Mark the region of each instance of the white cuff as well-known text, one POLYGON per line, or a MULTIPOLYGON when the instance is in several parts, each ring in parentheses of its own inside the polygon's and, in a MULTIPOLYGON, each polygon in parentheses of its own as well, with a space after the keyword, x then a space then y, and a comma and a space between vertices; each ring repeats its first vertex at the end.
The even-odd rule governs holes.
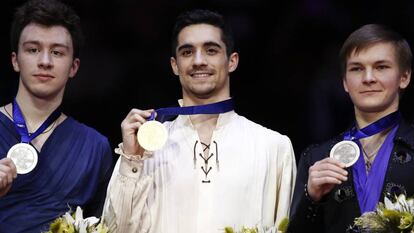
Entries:
POLYGON ((124 153, 123 147, 123 143, 119 143, 118 148, 115 149, 115 153, 120 155, 129 160, 130 161, 141 161, 146 159, 152 157, 153 153, 154 152, 148 151, 144 151, 143 155, 129 155, 124 153))

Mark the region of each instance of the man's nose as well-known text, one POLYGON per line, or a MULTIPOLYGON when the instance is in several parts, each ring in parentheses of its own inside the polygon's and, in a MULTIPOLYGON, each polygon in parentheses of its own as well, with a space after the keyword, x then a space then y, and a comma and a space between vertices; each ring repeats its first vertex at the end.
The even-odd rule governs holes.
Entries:
POLYGON ((44 68, 51 68, 53 65, 53 61, 50 53, 45 51, 46 52, 41 52, 39 55, 38 66, 44 68))
POLYGON ((207 63, 207 61, 205 55, 202 51, 196 51, 195 55, 194 53, 194 57, 193 61, 194 65, 200 66, 201 65, 206 65, 207 63))

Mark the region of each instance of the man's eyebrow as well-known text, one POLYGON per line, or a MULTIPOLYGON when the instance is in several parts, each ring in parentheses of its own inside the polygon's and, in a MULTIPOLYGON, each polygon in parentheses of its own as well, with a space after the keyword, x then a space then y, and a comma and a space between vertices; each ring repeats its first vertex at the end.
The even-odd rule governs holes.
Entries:
MULTIPOLYGON (((374 64, 379 64, 388 63, 392 63, 392 61, 385 59, 383 60, 379 60, 374 62, 374 64)), ((348 66, 351 65, 361 65, 361 62, 353 61, 355 62, 350 62, 347 64, 348 66)))
MULTIPOLYGON (((40 45, 41 43, 39 41, 35 40, 31 40, 23 42, 23 45, 31 44, 40 45)), ((53 42, 52 47, 63 47, 67 49, 69 48, 69 46, 65 44, 61 43, 54 43, 53 42)))
POLYGON ((184 44, 180 46, 179 46, 177 50, 178 51, 189 48, 193 48, 194 46, 190 44, 184 44))
POLYGON ((204 46, 215 46, 221 48, 223 47, 219 44, 213 41, 208 41, 204 43, 204 46))
POLYGON ((393 63, 389 60, 385 60, 387 59, 383 60, 379 60, 374 63, 376 64, 389 63, 393 63))
POLYGON ((361 65, 361 62, 351 62, 347 63, 348 67, 350 65, 361 65))
MULTIPOLYGON (((223 47, 218 43, 213 41, 208 41, 204 43, 203 42, 203 46, 215 46, 221 48, 223 47)), ((185 43, 187 44, 184 44, 180 46, 179 46, 177 50, 179 51, 183 49, 195 47, 191 44, 185 43)))

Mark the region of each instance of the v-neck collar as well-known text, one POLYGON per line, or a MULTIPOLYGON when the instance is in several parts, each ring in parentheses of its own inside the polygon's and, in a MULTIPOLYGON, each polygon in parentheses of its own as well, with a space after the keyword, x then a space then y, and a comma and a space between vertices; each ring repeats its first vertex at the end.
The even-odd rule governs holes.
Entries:
MULTIPOLYGON (((16 130, 15 127, 14 122, 7 116, 2 112, 0 112, 0 121, 15 138, 17 144, 18 143, 20 142, 20 136, 16 130)), ((45 141, 42 147, 41 151, 37 151, 37 149, 35 148, 39 155, 43 152, 48 145, 50 141, 54 138, 58 131, 62 128, 64 128, 67 123, 73 120, 74 119, 69 116, 67 116, 60 124, 55 127, 53 131, 45 141)))

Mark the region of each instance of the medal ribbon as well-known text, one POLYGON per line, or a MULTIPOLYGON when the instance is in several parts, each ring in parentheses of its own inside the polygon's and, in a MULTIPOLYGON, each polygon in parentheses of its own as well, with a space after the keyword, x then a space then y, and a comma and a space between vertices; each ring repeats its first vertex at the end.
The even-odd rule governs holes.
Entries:
POLYGON ((398 122, 400 118, 400 111, 396 111, 382 118, 359 130, 355 127, 349 131, 345 133, 344 138, 344 140, 351 140, 353 141, 357 140, 374 135, 390 127, 398 122))
MULTIPOLYGON (((371 170, 367 175, 366 171, 365 162, 363 156, 360 156, 357 161, 353 168, 354 184, 361 212, 361 214, 366 212, 373 211, 379 201, 381 194, 385 176, 390 156, 394 145, 393 140, 399 125, 395 125, 387 136, 376 157, 372 165, 371 170)), ((362 146, 358 143, 360 147, 362 146)))
POLYGON ((362 129, 358 129, 355 127, 351 130, 345 133, 344 140, 351 140, 356 142, 361 149, 362 147, 358 139, 360 139, 374 135, 388 128, 393 127, 389 134, 387 136, 385 140, 377 154, 376 158, 368 175, 366 174, 365 161, 363 156, 359 156, 358 160, 353 167, 353 181, 360 209, 362 214, 366 212, 374 210, 380 198, 385 175, 393 145, 393 141, 398 127, 398 123, 400 119, 400 114, 398 110, 370 124, 362 129))
POLYGON ((21 137, 21 142, 25 143, 29 143, 35 138, 47 129, 61 114, 61 106, 60 106, 52 112, 49 116, 34 133, 30 134, 29 134, 26 123, 24 117, 16 100, 15 98, 12 104, 13 108, 13 119, 15 127, 17 131, 21 137))
POLYGON ((151 113, 151 117, 147 120, 154 120, 155 118, 155 112, 157 113, 157 117, 169 116, 176 115, 184 115, 207 114, 216 114, 228 112, 234 109, 234 104, 232 99, 222 101, 218 102, 209 104, 192 106, 180 107, 176 107, 160 108, 151 113))

